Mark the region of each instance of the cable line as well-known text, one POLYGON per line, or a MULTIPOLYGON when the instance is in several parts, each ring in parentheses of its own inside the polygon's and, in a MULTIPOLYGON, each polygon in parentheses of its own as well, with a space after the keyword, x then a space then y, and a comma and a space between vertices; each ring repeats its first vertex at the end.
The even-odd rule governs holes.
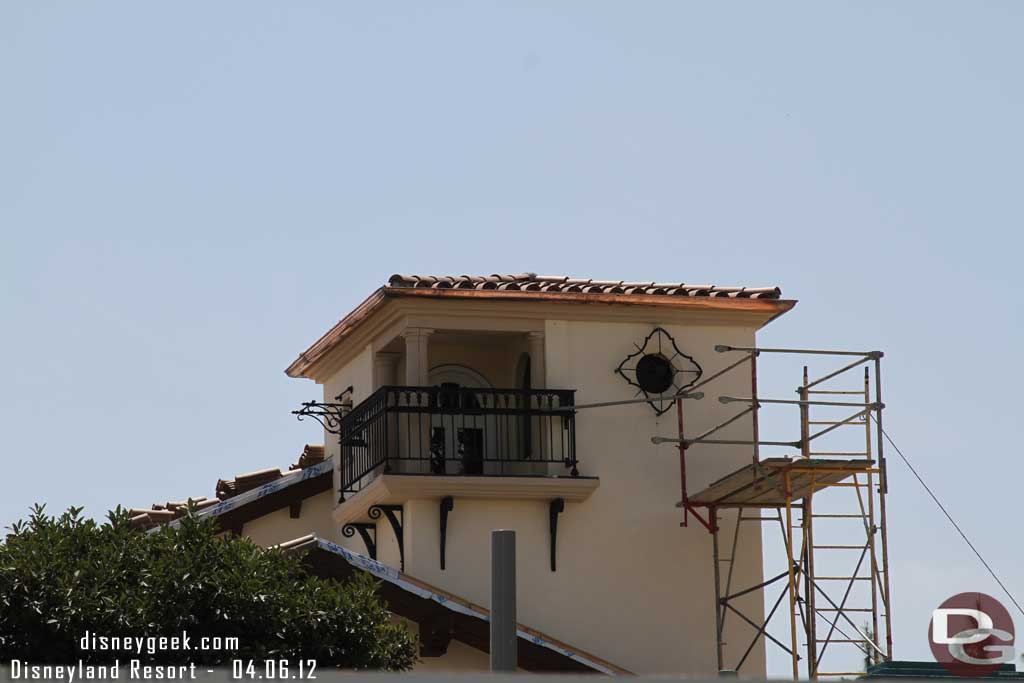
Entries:
MULTIPOLYGON (((1024 610, 1008 589, 954 519, 915 469, 883 427, 882 431, 887 441, 892 446, 909 469, 952 525, 967 544, 1020 613, 1024 616, 1024 610)), ((875 419, 872 414, 871 419, 875 419)))

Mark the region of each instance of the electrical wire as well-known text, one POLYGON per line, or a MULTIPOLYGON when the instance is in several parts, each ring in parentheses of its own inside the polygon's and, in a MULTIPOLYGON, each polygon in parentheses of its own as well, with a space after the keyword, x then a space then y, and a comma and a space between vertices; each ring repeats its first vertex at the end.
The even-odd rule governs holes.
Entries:
MULTIPOLYGON (((929 495, 955 529, 967 544, 1003 591, 1020 613, 1024 616, 1024 610, 1009 590, 947 510, 899 448, 883 427, 882 432, 888 442, 895 450, 911 472, 929 495)), ((873 414, 870 419, 875 420, 873 414)))

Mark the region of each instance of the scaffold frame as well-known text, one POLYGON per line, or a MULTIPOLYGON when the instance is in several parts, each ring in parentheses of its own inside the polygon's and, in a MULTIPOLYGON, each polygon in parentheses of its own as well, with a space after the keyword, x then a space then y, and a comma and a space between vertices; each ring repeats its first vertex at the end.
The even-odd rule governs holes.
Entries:
POLYGON ((711 535, 715 599, 716 656, 719 670, 740 670, 761 638, 781 648, 790 656, 794 681, 805 675, 808 679, 861 675, 863 670, 829 670, 825 656, 839 645, 854 645, 863 655, 865 664, 892 660, 892 641, 885 497, 888 491, 882 429, 881 352, 715 346, 716 352, 740 357, 689 388, 675 403, 679 438, 653 437, 653 443, 676 443, 679 451, 682 527, 695 518, 711 535), (778 523, 787 560, 784 571, 754 586, 733 590, 734 567, 742 523, 778 523), (818 357, 846 357, 849 362, 812 379, 805 364, 797 400, 760 397, 758 390, 758 357, 762 354, 795 354, 818 357), (745 405, 742 410, 695 436, 688 436, 683 398, 702 399, 717 379, 748 368, 751 396, 718 395, 719 403, 745 405), (695 494, 688 493, 686 468, 689 451, 696 446, 750 446, 752 462, 695 494), (791 441, 761 440, 759 410, 774 405, 798 408, 800 437, 791 441), (827 544, 815 540, 814 519, 861 519, 864 536, 863 543, 827 544), (749 646, 734 664, 724 660, 724 625, 731 614, 754 630, 749 646), (846 426, 864 429, 863 451, 814 451, 815 441, 846 426), (782 590, 760 624, 733 604, 737 598, 784 583, 782 590), (817 575, 815 565, 816 551, 843 551, 857 554, 850 575, 817 575), (818 497, 835 490, 851 489, 855 501, 852 513, 815 513, 818 497), (789 604, 789 646, 767 631, 784 600, 789 604), (750 439, 711 438, 728 426, 738 424, 749 415, 750 439), (870 581, 869 606, 852 606, 849 601, 857 583, 870 581), (798 451, 796 457, 761 459, 761 447, 789 447, 798 451), (731 544, 722 553, 722 519, 734 515, 731 544), (863 368, 862 385, 854 389, 834 387, 836 382, 848 379, 859 368, 863 368), (825 420, 811 418, 817 409, 853 411, 847 415, 825 420), (866 614, 867 622, 863 628, 854 621, 852 614, 866 614), (724 578, 721 566, 725 562, 729 568, 724 578), (807 658, 801 668, 801 649, 807 658))

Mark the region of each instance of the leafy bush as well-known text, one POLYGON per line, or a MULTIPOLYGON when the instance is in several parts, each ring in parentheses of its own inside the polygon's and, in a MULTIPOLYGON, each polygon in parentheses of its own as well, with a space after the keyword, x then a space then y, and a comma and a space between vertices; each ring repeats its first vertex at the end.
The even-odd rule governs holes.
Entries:
POLYGON ((147 535, 132 527, 125 512, 118 508, 102 525, 81 516, 81 508, 71 508, 59 517, 47 516, 41 506, 35 506, 28 521, 15 523, 0 548, 0 662, 13 659, 54 663, 103 663, 129 654, 79 649, 79 642, 86 632, 102 636, 179 636, 186 631, 194 649, 203 637, 238 637, 238 649, 215 651, 162 651, 129 655, 153 663, 221 664, 232 659, 316 659, 320 667, 399 670, 409 668, 415 659, 415 640, 404 626, 395 623, 377 594, 375 581, 366 574, 344 583, 311 577, 303 570, 298 557, 257 546, 247 539, 218 537, 215 521, 187 514, 176 529, 166 525, 147 535))

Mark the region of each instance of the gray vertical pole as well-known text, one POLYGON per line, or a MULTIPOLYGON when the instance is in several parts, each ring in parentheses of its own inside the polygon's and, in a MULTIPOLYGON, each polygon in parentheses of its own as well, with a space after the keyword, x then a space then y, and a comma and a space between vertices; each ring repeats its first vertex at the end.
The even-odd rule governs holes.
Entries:
POLYGON ((713 551, 713 568, 715 591, 715 615, 717 667, 719 671, 724 670, 723 651, 724 636, 723 631, 723 615, 725 608, 722 603, 720 571, 719 531, 717 507, 712 506, 707 508, 708 516, 712 529, 713 551))
POLYGON ((517 662, 516 607, 516 584, 515 567, 516 563, 515 542, 515 532, 511 530, 496 530, 492 532, 491 577, 490 659, 492 672, 515 672, 517 662))

